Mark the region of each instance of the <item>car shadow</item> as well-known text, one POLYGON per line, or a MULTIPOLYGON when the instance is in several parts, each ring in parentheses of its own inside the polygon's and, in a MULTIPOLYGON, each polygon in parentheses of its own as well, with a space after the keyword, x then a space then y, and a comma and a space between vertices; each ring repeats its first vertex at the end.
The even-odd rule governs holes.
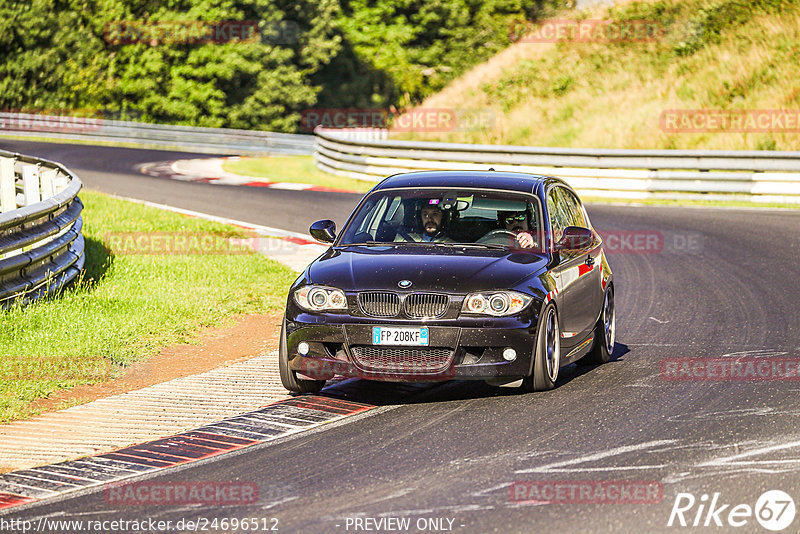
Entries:
MULTIPOLYGON (((335 380, 322 390, 318 395, 377 406, 384 406, 400 404, 419 404, 471 399, 525 395, 521 388, 491 386, 480 380, 454 380, 443 382, 404 383, 375 381, 357 378, 335 380)), ((561 387, 595 369, 599 365, 583 365, 571 364, 561 368, 556 388, 561 387)), ((611 365, 622 360, 622 357, 630 351, 626 344, 617 343, 609 363, 604 365, 611 365)))

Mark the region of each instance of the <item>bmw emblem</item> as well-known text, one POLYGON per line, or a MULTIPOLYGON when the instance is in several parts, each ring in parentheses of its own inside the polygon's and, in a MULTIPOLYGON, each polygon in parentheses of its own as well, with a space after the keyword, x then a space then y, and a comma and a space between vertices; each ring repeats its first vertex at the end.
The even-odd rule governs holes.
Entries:
POLYGON ((401 288, 407 288, 411 287, 412 283, 410 280, 402 280, 398 282, 398 286, 401 288))

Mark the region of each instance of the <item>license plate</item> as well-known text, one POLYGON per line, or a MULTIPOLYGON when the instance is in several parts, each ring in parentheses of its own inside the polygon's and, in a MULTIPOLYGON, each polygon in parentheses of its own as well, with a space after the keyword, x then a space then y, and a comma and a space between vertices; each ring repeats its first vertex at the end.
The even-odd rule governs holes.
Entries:
POLYGON ((374 345, 400 345, 427 346, 429 342, 428 331, 428 327, 418 328, 382 327, 373 327, 373 333, 372 337, 374 345))

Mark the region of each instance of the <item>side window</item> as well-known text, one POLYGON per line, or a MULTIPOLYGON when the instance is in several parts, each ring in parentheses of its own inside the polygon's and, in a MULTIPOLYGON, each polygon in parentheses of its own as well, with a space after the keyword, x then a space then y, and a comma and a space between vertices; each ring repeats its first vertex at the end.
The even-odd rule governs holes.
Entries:
POLYGON ((565 228, 570 225, 568 210, 567 210, 563 199, 559 193, 560 188, 556 187, 550 189, 547 196, 547 207, 553 234, 553 243, 557 242, 561 240, 565 228))
POLYGON ((590 227, 579 200, 573 195, 573 193, 563 188, 557 188, 559 191, 563 199, 569 213, 570 225, 584 228, 588 228, 590 227))
POLYGON ((382 197, 375 206, 367 211, 364 218, 361 222, 358 227, 357 233, 374 232, 378 224, 379 223, 388 203, 388 197, 382 197))

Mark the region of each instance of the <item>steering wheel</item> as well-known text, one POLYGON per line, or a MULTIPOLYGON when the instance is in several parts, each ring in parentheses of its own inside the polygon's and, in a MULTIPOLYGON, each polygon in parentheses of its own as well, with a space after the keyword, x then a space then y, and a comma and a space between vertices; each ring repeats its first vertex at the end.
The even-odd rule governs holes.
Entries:
POLYGON ((502 229, 496 229, 489 232, 475 242, 480 243, 486 242, 504 235, 509 236, 516 243, 516 233, 508 230, 502 229))
MULTIPOLYGON (((503 236, 508 236, 513 244, 518 244, 517 237, 517 233, 515 232, 503 229, 496 229, 489 232, 481 238, 476 241, 476 243, 484 243, 488 242, 492 240, 499 240, 496 238, 503 236)), ((535 238, 531 232, 531 236, 533 237, 533 244, 531 248, 537 247, 538 245, 535 238)))

